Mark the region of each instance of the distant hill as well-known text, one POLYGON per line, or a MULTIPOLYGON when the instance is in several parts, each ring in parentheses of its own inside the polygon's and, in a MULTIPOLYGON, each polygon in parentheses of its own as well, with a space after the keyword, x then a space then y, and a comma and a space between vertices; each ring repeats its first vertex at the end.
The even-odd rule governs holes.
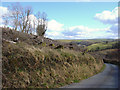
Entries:
POLYGON ((120 65, 120 59, 119 61, 120 56, 119 58, 120 54, 120 39, 87 39, 83 40, 57 40, 59 41, 69 43, 75 43, 79 45, 80 46, 84 46, 83 49, 84 47, 84 52, 87 52, 93 56, 97 59, 100 58, 104 60, 104 62, 109 63, 117 64, 120 65))

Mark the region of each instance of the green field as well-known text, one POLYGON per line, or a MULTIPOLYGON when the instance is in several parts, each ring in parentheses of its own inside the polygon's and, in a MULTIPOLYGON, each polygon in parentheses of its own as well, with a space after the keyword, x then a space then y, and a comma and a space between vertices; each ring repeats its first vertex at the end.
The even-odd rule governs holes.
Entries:
POLYGON ((63 39, 65 40, 57 40, 59 41, 67 43, 74 42, 78 43, 83 46, 86 46, 84 47, 88 50, 86 51, 97 51, 102 50, 109 49, 113 48, 117 41, 114 39, 88 39, 74 40, 67 40, 63 39))
POLYGON ((61 39, 56 40, 58 41, 67 43, 75 41, 73 42, 81 42, 83 40, 73 40, 61 39))
POLYGON ((100 43, 93 44, 87 47, 87 50, 90 51, 95 51, 107 49, 113 48, 114 44, 116 44, 116 42, 113 42, 103 43, 104 42, 100 43))
POLYGON ((109 41, 113 41, 115 39, 73 39, 69 40, 65 39, 56 39, 59 41, 69 43, 70 42, 74 42, 72 41, 77 42, 85 41, 92 42, 98 42, 109 41))

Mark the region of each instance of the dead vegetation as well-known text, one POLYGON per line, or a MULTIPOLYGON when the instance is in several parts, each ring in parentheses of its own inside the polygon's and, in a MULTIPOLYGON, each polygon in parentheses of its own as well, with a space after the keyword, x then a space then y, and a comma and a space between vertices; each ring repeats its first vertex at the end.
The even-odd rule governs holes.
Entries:
POLYGON ((3 33, 2 46, 2 80, 3 88, 55 88, 68 84, 75 82, 77 82, 83 79, 85 79, 100 72, 103 66, 103 61, 101 60, 96 59, 92 56, 91 55, 86 53, 83 55, 81 51, 79 51, 72 49, 66 48, 66 46, 64 46, 64 43, 62 44, 56 41, 50 39, 44 38, 39 37, 41 36, 30 35, 23 33, 7 29, 3 29, 3 33), (13 41, 16 37, 20 39, 15 43, 11 43, 5 40, 9 40, 13 41))
POLYGON ((102 57, 104 62, 106 63, 110 63, 118 65, 120 65, 120 59, 119 61, 120 55, 120 50, 118 49, 107 49, 109 50, 105 50, 96 52, 97 55, 98 53, 99 57, 102 57))

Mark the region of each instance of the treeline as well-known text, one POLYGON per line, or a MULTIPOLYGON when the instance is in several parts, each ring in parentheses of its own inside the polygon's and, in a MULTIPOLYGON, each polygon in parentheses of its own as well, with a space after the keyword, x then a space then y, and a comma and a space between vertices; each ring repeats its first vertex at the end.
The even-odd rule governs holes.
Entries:
POLYGON ((30 34, 36 34, 40 36, 44 36, 45 33, 47 29, 47 14, 44 12, 40 13, 40 11, 39 11, 35 14, 34 15, 33 10, 32 8, 27 6, 28 7, 24 7, 19 4, 20 3, 16 3, 14 4, 10 5, 12 6, 8 6, 8 11, 10 12, 8 12, 2 16, 2 17, 4 21, 5 22, 3 22, 5 26, 12 26, 16 32, 18 29, 18 31, 30 34))

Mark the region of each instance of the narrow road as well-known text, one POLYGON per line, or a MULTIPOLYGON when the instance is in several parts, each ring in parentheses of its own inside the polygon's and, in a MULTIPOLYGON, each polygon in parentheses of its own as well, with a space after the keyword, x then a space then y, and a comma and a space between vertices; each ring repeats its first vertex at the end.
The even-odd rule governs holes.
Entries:
POLYGON ((106 67, 104 71, 98 74, 87 79, 83 80, 79 83, 75 83, 61 87, 62 88, 118 88, 118 70, 119 70, 117 65, 110 64, 106 64, 106 67))

